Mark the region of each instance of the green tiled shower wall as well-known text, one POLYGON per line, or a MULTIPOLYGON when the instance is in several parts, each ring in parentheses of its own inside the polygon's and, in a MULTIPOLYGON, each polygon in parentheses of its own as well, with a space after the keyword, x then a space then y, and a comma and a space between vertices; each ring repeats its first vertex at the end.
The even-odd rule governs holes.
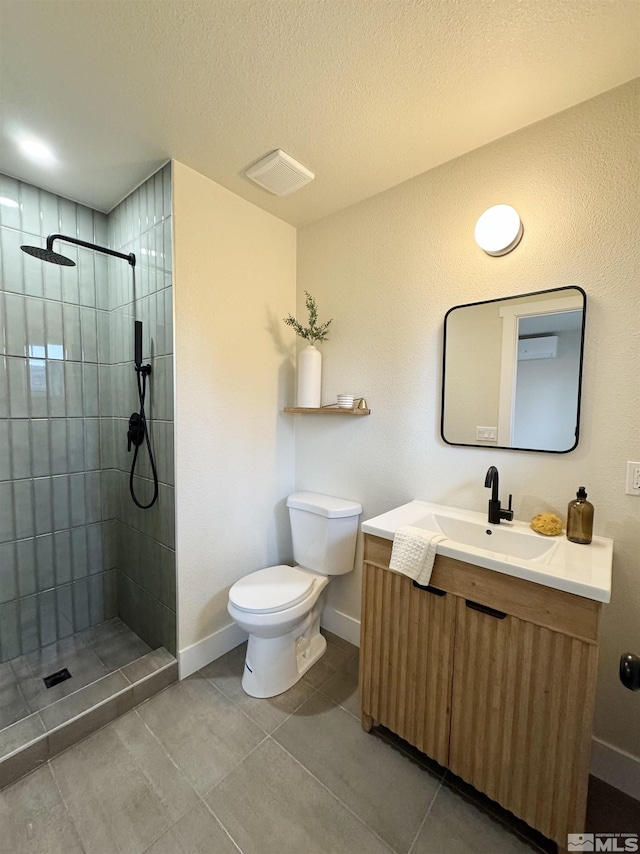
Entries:
POLYGON ((6 176, 0 179, 0 661, 11 659, 118 614, 151 644, 175 650, 175 589, 173 547, 173 506, 171 273, 170 241, 165 248, 165 234, 170 238, 170 166, 165 167, 108 216, 6 176), (145 517, 128 498, 126 436, 115 423, 137 409, 133 365, 133 332, 127 361, 124 316, 135 305, 146 327, 148 356, 154 367, 149 414, 160 419, 152 429, 162 486, 159 505, 145 517), (78 262, 76 268, 50 265, 19 251, 20 244, 43 245, 48 233, 59 232, 108 246, 122 234, 120 211, 129 209, 142 222, 131 250, 137 253, 136 292, 126 287, 132 268, 125 262, 64 243, 58 249, 78 262), (131 553, 125 546, 124 528, 142 538, 131 553))
MULTIPOLYGON (((151 647, 163 646, 174 654, 176 649, 175 514, 174 504, 172 263, 171 246, 171 175, 169 163, 112 210, 109 216, 109 245, 123 253, 135 252, 137 262, 133 277, 129 265, 110 259, 109 273, 112 284, 110 320, 113 393, 109 409, 101 410, 101 415, 110 419, 113 439, 108 486, 113 535, 116 543, 118 574, 118 615, 151 647), (129 415, 139 408, 133 367, 134 341, 134 319, 143 322, 143 362, 152 366, 147 397, 147 410, 159 481, 158 502, 150 510, 140 510, 129 495, 129 474, 132 456, 127 451, 126 436, 129 415)), ((139 500, 146 504, 152 494, 151 471, 147 451, 141 447, 136 468, 135 489, 139 500)))

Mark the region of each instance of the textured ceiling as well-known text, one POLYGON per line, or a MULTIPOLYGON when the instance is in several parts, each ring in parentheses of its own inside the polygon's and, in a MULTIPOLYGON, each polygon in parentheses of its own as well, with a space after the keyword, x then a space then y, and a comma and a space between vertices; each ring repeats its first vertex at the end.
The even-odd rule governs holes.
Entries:
POLYGON ((0 0, 0 78, 2 109, 0 170, 106 212, 168 157, 175 158, 259 206, 296 225, 307 223, 375 194, 457 156, 640 75, 640 5, 638 0, 110 0, 0 0), (282 148, 315 172, 316 180, 295 194, 279 198, 252 184, 242 175, 247 166, 275 148, 282 148), (27 161, 14 142, 20 134, 29 133, 49 143, 57 161, 46 167, 27 161))

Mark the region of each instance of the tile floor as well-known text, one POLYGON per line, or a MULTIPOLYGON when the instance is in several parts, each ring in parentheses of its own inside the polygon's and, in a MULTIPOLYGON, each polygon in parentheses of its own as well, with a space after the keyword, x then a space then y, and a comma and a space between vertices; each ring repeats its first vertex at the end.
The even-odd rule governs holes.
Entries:
POLYGON ((255 700, 242 693, 240 682, 244 657, 244 645, 154 697, 0 793, 0 852, 8 854, 71 854, 75 852, 173 854, 369 854, 396 852, 400 854, 517 854, 555 848, 526 827, 385 730, 366 735, 361 729, 357 701, 357 649, 330 635, 327 653, 290 692, 270 700, 255 700))
POLYGON ((0 730, 50 705, 83 687, 127 665, 150 652, 151 648, 117 618, 82 631, 43 648, 0 665, 0 730), (73 674, 69 679, 47 690, 42 678, 65 667, 73 674))

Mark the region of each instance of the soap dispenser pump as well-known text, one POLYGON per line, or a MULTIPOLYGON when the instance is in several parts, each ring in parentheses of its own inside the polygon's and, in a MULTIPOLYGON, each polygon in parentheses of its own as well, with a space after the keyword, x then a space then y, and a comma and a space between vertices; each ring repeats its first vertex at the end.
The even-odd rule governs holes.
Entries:
POLYGON ((586 490, 584 486, 580 486, 575 499, 569 503, 567 513, 567 538, 572 542, 580 544, 588 544, 592 542, 594 508, 592 504, 586 500, 587 496, 586 490))

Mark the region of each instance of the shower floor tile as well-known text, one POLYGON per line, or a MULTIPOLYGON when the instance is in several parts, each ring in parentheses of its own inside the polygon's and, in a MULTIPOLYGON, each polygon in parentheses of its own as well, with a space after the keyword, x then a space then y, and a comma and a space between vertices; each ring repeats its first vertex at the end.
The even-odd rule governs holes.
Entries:
POLYGON ((149 653, 151 648, 120 620, 116 618, 0 665, 0 729, 44 708, 149 653), (64 668, 71 672, 71 678, 47 690, 43 678, 64 668))
POLYGON ((140 639, 128 626, 118 619, 114 619, 83 631, 79 635, 94 652, 106 668, 110 671, 122 668, 152 651, 150 646, 140 639))

